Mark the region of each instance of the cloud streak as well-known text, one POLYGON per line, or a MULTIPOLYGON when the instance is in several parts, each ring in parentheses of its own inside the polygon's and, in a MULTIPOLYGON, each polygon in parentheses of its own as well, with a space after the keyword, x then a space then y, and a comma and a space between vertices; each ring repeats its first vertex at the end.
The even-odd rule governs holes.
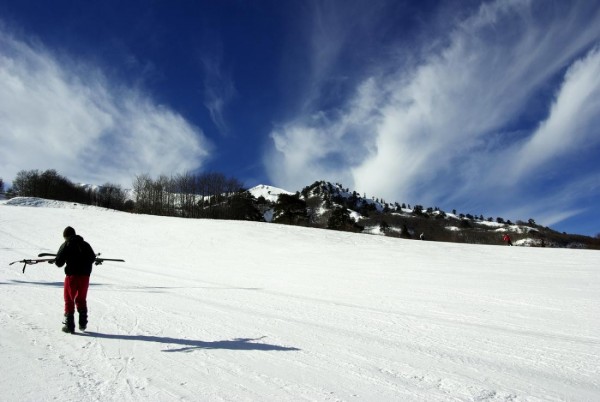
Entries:
POLYGON ((220 39, 212 38, 209 49, 202 53, 200 60, 204 76, 203 83, 204 105, 208 110, 213 123, 221 135, 229 135, 230 128, 225 117, 226 108, 232 100, 236 97, 237 93, 231 74, 223 67, 223 51, 220 39))
MULTIPOLYGON (((456 21, 448 32, 445 27, 428 26, 430 32, 414 51, 416 57, 401 60, 393 57, 382 58, 376 70, 368 71, 342 109, 316 110, 281 125, 270 134, 274 144, 267 159, 276 162, 267 165, 275 185, 293 188, 300 183, 318 179, 341 180, 358 190, 393 201, 438 205, 443 208, 485 208, 509 213, 508 203, 541 204, 561 188, 539 172, 560 173, 564 165, 576 163, 578 150, 598 147, 600 84, 598 45, 600 41, 599 8, 585 2, 575 3, 506 0, 485 3, 464 17, 450 14, 439 20, 456 21), (337 160, 336 169, 331 169, 329 159, 337 160), (546 183, 533 191, 536 180, 546 183), (299 161, 311 168, 301 171, 299 161), (301 146, 302 141, 311 142, 311 146, 301 146)), ((406 55, 406 43, 397 43, 397 55, 406 55)), ((553 207, 580 211, 581 206, 562 204, 553 207)), ((581 175, 599 175, 597 171, 581 171, 581 175)), ((354 69, 365 69, 369 66, 355 65, 354 69)), ((530 213, 542 212, 531 206, 530 213)), ((570 216, 556 212, 551 216, 570 216)))
POLYGON ((176 173, 201 167, 210 156, 211 146, 199 128, 192 125, 180 115, 166 107, 158 104, 142 92, 111 82, 98 68, 50 51, 35 41, 16 38, 2 28, 0 32, 0 103, 0 167, 4 180, 11 181, 19 170, 41 169, 54 169, 74 181, 101 184, 108 181, 130 187, 135 175, 146 173, 153 175, 176 173))
POLYGON ((599 48, 595 46, 587 55, 573 63, 566 72, 563 83, 557 94, 550 110, 549 116, 518 150, 514 161, 515 165, 514 172, 510 177, 515 180, 535 169, 543 166, 557 157, 572 155, 577 152, 600 143, 600 114, 600 53, 599 48))

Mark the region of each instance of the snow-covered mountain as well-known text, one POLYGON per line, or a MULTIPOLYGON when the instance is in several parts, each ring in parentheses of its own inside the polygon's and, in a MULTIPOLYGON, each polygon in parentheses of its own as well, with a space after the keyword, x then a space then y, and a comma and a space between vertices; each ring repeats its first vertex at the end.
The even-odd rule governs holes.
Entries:
POLYGON ((76 204, 17 198, 0 202, 0 368, 0 399, 8 401, 176 401, 561 401, 591 401, 600 400, 600 293, 599 252, 562 249, 522 248, 418 241, 256 222, 191 219, 133 214, 76 204), (87 333, 72 335, 61 333, 63 270, 46 263, 28 266, 23 275, 21 265, 8 263, 58 249, 66 225, 70 225, 107 258, 124 258, 126 263, 106 263, 94 268, 88 297, 90 320, 87 333))
POLYGON ((114 192, 107 188, 85 184, 76 184, 77 188, 85 190, 77 197, 62 197, 54 191, 54 196, 59 199, 74 199, 78 201, 133 212, 186 217, 225 219, 263 220, 271 222, 358 232, 367 234, 418 239, 422 237, 428 240, 467 243, 490 244, 501 244, 504 234, 510 234, 514 245, 553 247, 593 248, 600 249, 600 239, 557 232, 549 228, 538 225, 531 219, 526 222, 508 220, 440 210, 440 208, 401 204, 363 195, 341 185, 318 181, 295 192, 263 184, 250 189, 247 194, 239 194, 236 189, 220 185, 213 188, 191 189, 174 181, 168 185, 162 182, 153 182, 148 177, 148 182, 137 187, 147 189, 136 195, 133 190, 116 188, 114 192), (190 193, 172 193, 178 189, 187 189, 190 193))
MULTIPOLYGON (((587 237, 560 233, 549 228, 540 226, 531 221, 527 222, 518 221, 514 223, 508 220, 445 211, 435 207, 412 206, 395 202, 387 202, 374 197, 369 198, 341 185, 323 181, 318 181, 298 191, 299 198, 305 202, 307 217, 301 225, 324 228, 330 227, 329 220, 336 209, 344 209, 355 224, 348 226, 348 230, 369 234, 416 239, 423 235, 427 240, 485 244, 502 244, 503 234, 509 234, 513 239, 513 245, 521 246, 588 248, 600 248, 600 240, 587 237)), ((274 219, 273 208, 279 194, 297 194, 292 192, 264 185, 260 185, 248 191, 257 197, 262 195, 271 203, 271 207, 260 206, 266 221, 270 222, 274 219)))
POLYGON ((294 194, 294 193, 275 187, 267 185, 262 185, 262 184, 254 187, 248 190, 254 197, 258 199, 258 198, 262 197, 266 200, 270 202, 276 202, 280 194, 286 194, 290 195, 294 194))

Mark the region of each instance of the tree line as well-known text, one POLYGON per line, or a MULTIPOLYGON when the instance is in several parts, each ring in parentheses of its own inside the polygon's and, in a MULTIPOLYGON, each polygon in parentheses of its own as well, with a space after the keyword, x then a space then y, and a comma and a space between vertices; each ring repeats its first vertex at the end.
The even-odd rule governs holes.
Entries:
POLYGON ((12 183, 12 188, 6 193, 10 196, 37 197, 57 200, 62 201, 69 201, 90 204, 93 202, 93 195, 90 190, 74 184, 68 179, 57 173, 56 170, 51 169, 43 172, 38 170, 22 171, 18 172, 12 183))
POLYGON ((126 203, 126 195, 119 185, 108 183, 96 188, 75 184, 67 178, 61 175, 55 169, 51 169, 41 172, 37 170, 22 171, 18 172, 11 188, 6 194, 10 197, 18 196, 27 197, 35 197, 93 205, 120 210, 124 210, 132 207, 126 203))
POLYGON ((241 182, 235 178, 228 178, 220 173, 207 173, 199 174, 185 173, 170 177, 162 175, 153 180, 148 174, 136 176, 133 183, 133 192, 135 196, 135 211, 139 213, 190 218, 232 219, 245 220, 261 220, 262 216, 256 207, 256 199, 246 190, 241 182))
MULTIPOLYGON (((361 232, 366 227, 379 227, 381 232, 388 236, 415 238, 421 233, 425 233, 428 240, 490 244, 498 244, 498 233, 473 224, 486 219, 481 215, 457 214, 456 210, 451 211, 459 220, 460 231, 449 231, 444 223, 447 214, 437 208, 424 208, 417 204, 411 210, 413 218, 396 212, 412 208, 403 204, 386 204, 379 210, 374 206, 379 200, 368 201, 357 193, 343 190, 347 194, 343 195, 335 188, 344 189, 340 184, 335 186, 325 182, 317 182, 292 195, 282 194, 276 202, 272 203, 261 197, 257 199, 244 189, 241 182, 218 173, 191 174, 187 173, 169 177, 162 175, 155 179, 146 174, 136 176, 133 182, 133 190, 124 190, 118 185, 109 183, 93 187, 76 184, 51 169, 41 172, 37 170, 20 171, 9 189, 5 191, 5 182, 0 177, 0 192, 11 198, 17 196, 37 197, 86 204, 138 213, 181 217, 264 221, 265 212, 272 211, 272 221, 278 223, 357 232, 361 232), (359 225, 350 215, 349 210, 358 211, 363 217, 359 225)), ((567 246, 573 243, 584 244, 589 248, 600 248, 600 233, 593 238, 584 236, 560 234, 550 229, 538 226, 533 218, 526 222, 517 220, 516 225, 528 225, 535 229, 528 234, 543 239, 554 246, 567 246)), ((512 225, 511 221, 496 217, 498 223, 512 225)), ((487 221, 494 221, 490 216, 487 221)))
POLYGON ((262 220, 262 215, 256 206, 256 199, 243 188, 243 184, 235 178, 228 178, 219 173, 211 173, 197 174, 187 173, 169 177, 162 175, 155 179, 146 173, 136 176, 133 181, 133 191, 129 192, 117 184, 109 183, 96 187, 84 186, 76 184, 53 169, 41 172, 37 170, 21 171, 17 173, 11 189, 7 192, 8 196, 36 197, 92 205, 137 213, 194 218, 253 220, 262 220))

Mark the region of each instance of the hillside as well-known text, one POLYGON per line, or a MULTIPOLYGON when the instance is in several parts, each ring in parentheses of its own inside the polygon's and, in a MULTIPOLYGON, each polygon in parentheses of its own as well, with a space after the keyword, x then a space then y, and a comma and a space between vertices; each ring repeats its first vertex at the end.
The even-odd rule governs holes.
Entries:
POLYGON ((295 192, 267 185, 259 185, 247 190, 239 180, 218 173, 188 174, 169 177, 164 176, 154 179, 147 175, 136 176, 132 189, 123 189, 119 186, 108 183, 103 186, 75 183, 51 169, 41 173, 34 170, 23 172, 17 186, 13 186, 7 195, 58 200, 98 206, 135 213, 192 218, 262 221, 404 238, 448 242, 497 245, 502 244, 504 235, 511 236, 513 245, 561 248, 577 248, 600 249, 600 235, 594 238, 575 234, 560 233, 550 228, 539 225, 530 216, 526 222, 519 220, 513 222, 502 217, 485 216, 472 212, 444 211, 435 206, 431 207, 386 201, 375 197, 369 198, 341 185, 323 181, 318 181, 295 192))
POLYGON ((9 196, 14 197, 18 194, 26 197, 70 201, 74 203, 101 206, 135 213, 192 218, 261 221, 410 239, 423 239, 431 241, 496 245, 503 244, 503 235, 510 235, 513 245, 558 248, 600 249, 600 236, 593 237, 557 232, 551 228, 538 225, 534 219, 528 218, 527 222, 483 215, 470 212, 444 211, 439 208, 385 201, 375 197, 368 198, 339 184, 318 181, 295 192, 267 185, 259 185, 247 190, 239 180, 218 174, 188 175, 169 178, 161 177, 155 180, 146 176, 137 178, 134 184, 136 190, 122 189, 118 186, 97 186, 85 184, 75 184, 52 170, 41 175, 31 172, 28 179, 22 183, 20 192, 11 192, 9 196), (54 181, 42 180, 44 176, 56 177, 54 181))
POLYGON ((0 283, 1 367, 0 395, 6 401, 93 401, 98 400, 209 401, 331 401, 449 401, 590 401, 600 399, 600 328, 599 257, 596 251, 506 247, 419 241, 265 223, 150 216, 59 202, 52 202, 0 201, 0 283), (90 321, 87 333, 72 335, 61 333, 63 270, 44 263, 28 267, 23 275, 20 265, 8 263, 58 249, 63 228, 70 224, 105 257, 125 258, 125 263, 107 263, 93 269, 89 298, 90 321))
POLYGON ((290 195, 294 193, 276 187, 265 185, 258 185, 248 190, 248 192, 252 194, 255 198, 259 199, 261 197, 267 201, 273 203, 277 202, 278 198, 280 194, 286 194, 290 195))
MULTIPOLYGON (((368 198, 340 185, 322 181, 318 181, 296 193, 298 198, 305 204, 300 213, 306 214, 306 218, 294 221, 278 219, 274 211, 277 205, 275 197, 268 198, 266 206, 261 207, 267 221, 297 224, 304 226, 323 228, 332 228, 330 221, 333 214, 342 210, 345 215, 335 229, 392 237, 400 237, 410 239, 418 239, 423 235, 426 240, 435 241, 494 245, 503 244, 502 236, 509 233, 515 246, 583 248, 600 249, 600 239, 573 234, 560 233, 548 227, 537 225, 534 220, 512 222, 503 218, 444 211, 436 207, 427 207, 385 202, 374 197, 368 198)), ((258 197, 269 186, 258 186, 248 191, 258 197)), ((276 189, 273 194, 293 194, 288 191, 276 189)))

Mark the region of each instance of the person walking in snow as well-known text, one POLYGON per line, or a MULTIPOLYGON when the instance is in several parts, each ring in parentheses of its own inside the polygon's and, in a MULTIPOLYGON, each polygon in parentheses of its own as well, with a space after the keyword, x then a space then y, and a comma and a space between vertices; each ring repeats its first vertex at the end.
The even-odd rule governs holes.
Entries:
POLYGON ((508 234, 504 234, 503 239, 504 242, 506 242, 508 246, 512 246, 513 245, 510 237, 508 234))
POLYGON ((79 330, 85 330, 88 322, 87 295, 92 267, 95 260, 96 256, 92 248, 81 236, 77 235, 75 230, 69 226, 64 229, 63 234, 64 242, 60 247, 56 255, 55 263, 59 268, 66 264, 64 271, 65 272, 64 289, 64 319, 62 332, 73 333, 75 329, 74 313, 76 307, 79 315, 79 330))

